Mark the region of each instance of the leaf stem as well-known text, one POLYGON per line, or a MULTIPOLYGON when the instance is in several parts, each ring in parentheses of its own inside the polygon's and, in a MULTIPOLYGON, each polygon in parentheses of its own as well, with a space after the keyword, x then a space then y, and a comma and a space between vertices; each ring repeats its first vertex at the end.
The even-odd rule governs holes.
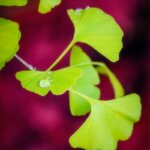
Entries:
POLYGON ((104 66, 105 64, 101 62, 93 61, 94 62, 81 63, 82 64, 73 65, 74 67, 78 67, 86 65, 91 65, 104 66))
POLYGON ((49 65, 51 66, 46 70, 48 71, 55 67, 67 53, 71 48, 74 44, 75 42, 74 37, 73 39, 66 48, 59 56, 52 64, 53 65, 49 65))
POLYGON ((91 105, 96 102, 96 100, 90 97, 79 92, 73 89, 69 89, 69 91, 83 98, 88 101, 91 105))
POLYGON ((16 54, 15 57, 18 61, 24 65, 27 69, 31 70, 35 70, 37 69, 28 63, 26 61, 16 54))
POLYGON ((98 67, 96 68, 99 73, 107 76, 113 88, 115 97, 116 98, 120 97, 124 95, 124 89, 122 85, 115 75, 111 72, 103 62, 99 62, 93 61, 95 62, 89 62, 75 65, 72 67, 78 67, 88 65, 96 65, 102 67, 102 69, 101 71, 98 67))

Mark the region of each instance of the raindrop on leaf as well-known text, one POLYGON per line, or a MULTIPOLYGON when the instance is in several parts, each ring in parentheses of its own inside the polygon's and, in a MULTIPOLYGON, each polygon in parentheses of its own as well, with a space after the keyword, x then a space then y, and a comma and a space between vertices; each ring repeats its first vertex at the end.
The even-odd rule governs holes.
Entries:
POLYGON ((50 83, 49 79, 44 79, 40 81, 39 86, 42 88, 46 88, 50 87, 50 83))
POLYGON ((79 15, 81 14, 81 12, 82 9, 81 8, 77 8, 76 11, 77 12, 74 14, 79 15))
POLYGON ((91 7, 87 6, 86 9, 89 9, 91 7))

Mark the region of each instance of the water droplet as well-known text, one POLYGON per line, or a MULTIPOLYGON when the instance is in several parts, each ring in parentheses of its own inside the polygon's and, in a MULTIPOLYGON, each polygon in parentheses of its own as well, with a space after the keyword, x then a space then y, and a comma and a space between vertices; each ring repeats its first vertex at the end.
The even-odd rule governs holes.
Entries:
POLYGON ((51 79, 49 78, 51 77, 46 77, 47 80, 51 79))
POLYGON ((49 75, 53 72, 50 71, 46 73, 48 74, 49 75))
POLYGON ((50 81, 48 79, 44 79, 39 82, 39 86, 42 88, 46 88, 50 87, 50 81))
POLYGON ((77 12, 74 14, 79 15, 81 14, 81 12, 82 9, 81 8, 77 8, 76 11, 77 12))
POLYGON ((87 6, 86 9, 89 9, 91 7, 87 6))

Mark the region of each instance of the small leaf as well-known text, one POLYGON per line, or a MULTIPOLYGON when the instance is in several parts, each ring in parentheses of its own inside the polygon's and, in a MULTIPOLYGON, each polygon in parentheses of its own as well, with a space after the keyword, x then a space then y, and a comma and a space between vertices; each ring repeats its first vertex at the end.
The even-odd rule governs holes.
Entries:
POLYGON ((68 67, 70 68, 66 68, 55 71, 52 74, 52 80, 53 80, 52 84, 50 88, 51 92, 55 95, 60 95, 67 91, 69 88, 73 87, 73 86, 77 80, 78 79, 80 78, 82 74, 82 70, 80 68, 68 67))
POLYGON ((4 19, 5 18, 0 18, 0 70, 3 66, 4 68, 5 63, 11 60, 14 56, 18 50, 19 49, 19 45, 18 43, 20 39, 21 35, 21 32, 19 30, 19 25, 17 23, 10 20, 4 19))
POLYGON ((101 74, 108 76, 109 79, 113 87, 114 92, 115 94, 115 98, 118 98, 124 96, 124 90, 120 82, 112 71, 103 63, 101 63, 101 66, 97 67, 98 72, 101 74))
POLYGON ((0 5, 5 6, 23 6, 27 4, 27 0, 0 0, 0 5))
POLYGON ((116 150, 118 140, 127 140, 131 135, 133 128, 133 124, 139 120, 141 114, 141 110, 140 97, 136 94, 131 94, 124 97, 108 101, 97 101, 97 100, 91 104, 91 112, 88 118, 82 126, 71 136, 70 141, 71 146, 75 148, 82 148, 88 150, 116 150))
POLYGON ((53 8, 61 3, 61 0, 40 0, 38 11, 43 14, 50 12, 52 8, 53 8))
POLYGON ((119 26, 111 16, 103 12, 101 9, 97 8, 90 8, 86 9, 68 10, 68 14, 74 26, 75 30, 74 36, 74 40, 77 42, 82 42, 87 44, 93 47, 94 48, 100 53, 113 62, 117 61, 119 58, 119 53, 122 47, 122 39, 123 33, 120 27, 119 26))
MULTIPOLYGON (((98 99, 100 95, 100 91, 99 90, 95 85, 97 85, 99 82, 99 78, 98 74, 93 66, 89 64, 89 65, 80 66, 81 70, 82 68, 83 73, 81 77, 81 78, 78 79, 76 83, 73 87, 75 90, 89 96, 95 99, 98 99)), ((90 104, 81 97, 75 94, 70 92, 69 94, 70 100, 70 105, 71 113, 74 115, 83 115, 88 112, 90 111, 90 104)), ((70 59, 70 63, 72 66, 75 65, 86 63, 90 63, 91 61, 91 60, 86 53, 84 53, 80 47, 76 46, 74 46, 72 50, 72 51, 70 59)))
POLYGON ((42 96, 44 96, 50 91, 55 95, 60 95, 64 93, 75 84, 76 80, 80 77, 82 73, 81 69, 77 68, 69 67, 70 68, 66 68, 54 71, 50 72, 52 71, 23 71, 19 72, 16 74, 16 78, 21 82, 22 87, 31 92, 33 92, 42 96))

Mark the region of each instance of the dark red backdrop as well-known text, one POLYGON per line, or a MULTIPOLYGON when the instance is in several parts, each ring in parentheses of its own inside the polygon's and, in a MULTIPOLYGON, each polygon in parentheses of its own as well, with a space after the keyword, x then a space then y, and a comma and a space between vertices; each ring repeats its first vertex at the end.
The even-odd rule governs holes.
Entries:
MULTIPOLYGON (((150 85, 149 87, 150 65, 147 59, 150 59, 148 51, 149 48, 148 43, 150 36, 150 32, 148 32, 148 9, 148 2, 141 0, 112 0, 108 1, 102 0, 63 0, 62 4, 53 10, 51 13, 44 15, 37 13, 37 7, 38 1, 32 0, 26 7, 0 7, 0 17, 10 18, 19 22, 22 33, 22 37, 20 43, 20 50, 18 54, 34 66, 42 70, 46 69, 57 57, 67 45, 71 39, 73 34, 73 27, 66 13, 66 9, 71 8, 83 8, 87 6, 95 6, 101 8, 108 13, 114 16, 125 32, 124 43, 124 48, 121 53, 120 61, 114 64, 107 60, 87 46, 82 44, 82 46, 94 60, 98 60, 106 62, 119 78, 126 90, 126 93, 136 92, 140 94, 143 106, 142 115, 140 122, 136 124, 132 137, 127 141, 119 143, 118 150, 150 150, 150 117, 149 113, 150 105, 149 99, 150 97, 149 93, 150 85)), ((17 60, 12 59, 0 73, 0 150, 71 150, 68 141, 69 136, 76 130, 86 117, 72 117, 70 114, 68 100, 68 94, 57 97, 49 94, 45 97, 41 97, 31 93, 21 88, 19 83, 15 78, 15 74, 17 71, 25 69, 17 60)), ((109 99, 113 97, 111 88, 106 78, 102 78, 102 83, 100 86, 102 89, 102 99, 109 99)), ((69 54, 63 60, 56 68, 68 65, 69 54)))

